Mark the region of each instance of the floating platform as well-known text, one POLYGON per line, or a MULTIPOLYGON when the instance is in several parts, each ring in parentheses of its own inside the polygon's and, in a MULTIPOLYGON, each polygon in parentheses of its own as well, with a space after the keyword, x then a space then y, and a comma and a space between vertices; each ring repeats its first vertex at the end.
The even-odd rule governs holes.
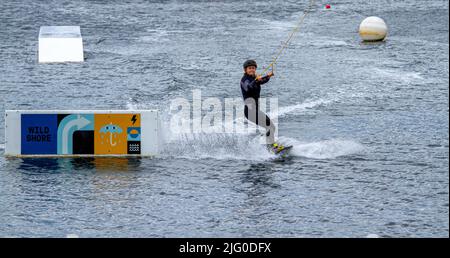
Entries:
POLYGON ((111 156, 125 157, 132 156, 156 156, 159 152, 161 146, 160 139, 160 124, 158 112, 154 110, 109 110, 105 111, 89 110, 37 110, 33 111, 19 110, 5 110, 5 156, 28 157, 78 157, 111 156))
POLYGON ((49 63, 72 62, 84 62, 83 43, 79 26, 42 26, 39 33, 38 62, 41 63, 49 63))

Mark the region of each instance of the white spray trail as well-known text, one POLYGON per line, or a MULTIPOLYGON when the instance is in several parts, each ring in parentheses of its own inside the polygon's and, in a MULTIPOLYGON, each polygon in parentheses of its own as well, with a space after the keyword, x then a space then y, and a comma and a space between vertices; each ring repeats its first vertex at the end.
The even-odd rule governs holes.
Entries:
MULTIPOLYGON (((231 123, 235 124, 237 133, 178 133, 170 130, 169 121, 161 121, 163 144, 164 148, 162 152, 162 156, 178 157, 189 159, 204 159, 209 158, 231 160, 269 160, 273 158, 273 155, 269 154, 263 145, 261 145, 259 133, 255 130, 243 130, 245 118, 242 114, 238 114, 238 117, 224 125, 219 125, 221 130, 223 126, 227 127, 231 123)), ((278 141, 294 146, 291 152, 291 156, 293 156, 316 159, 332 159, 361 152, 365 148, 360 144, 351 140, 339 139, 334 139, 315 142, 302 142, 297 139, 284 137, 280 137, 278 141)), ((269 112, 268 115, 272 118, 278 118, 290 115, 299 115, 306 112, 315 111, 318 107, 329 104, 337 100, 335 99, 325 99, 321 98, 278 108, 275 112, 269 112)), ((126 105, 128 110, 136 110, 149 107, 144 103, 134 103, 130 100, 126 105)), ((170 120, 170 116, 166 116, 165 118, 170 120)), ((5 148, 1 144, 0 149, 5 148)))
POLYGON ((298 113, 300 113, 309 109, 312 109, 318 106, 324 105, 328 104, 332 102, 332 100, 320 99, 317 100, 307 101, 303 103, 299 103, 294 105, 284 107, 280 107, 276 113, 272 112, 268 114, 270 118, 282 117, 295 111, 298 113))
POLYGON ((338 157, 350 155, 360 153, 364 150, 364 146, 356 142, 351 140, 339 139, 334 139, 315 142, 301 142, 295 139, 289 138, 285 138, 281 140, 294 146, 291 152, 291 156, 295 156, 308 158, 315 159, 334 159, 338 157))

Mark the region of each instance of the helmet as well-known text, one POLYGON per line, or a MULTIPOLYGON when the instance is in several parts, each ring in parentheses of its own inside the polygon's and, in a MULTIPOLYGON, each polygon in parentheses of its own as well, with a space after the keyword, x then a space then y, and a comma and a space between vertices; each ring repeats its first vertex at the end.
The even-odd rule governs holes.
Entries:
POLYGON ((255 66, 257 69, 257 65, 256 61, 252 60, 248 60, 244 62, 243 67, 245 69, 250 66, 255 66))

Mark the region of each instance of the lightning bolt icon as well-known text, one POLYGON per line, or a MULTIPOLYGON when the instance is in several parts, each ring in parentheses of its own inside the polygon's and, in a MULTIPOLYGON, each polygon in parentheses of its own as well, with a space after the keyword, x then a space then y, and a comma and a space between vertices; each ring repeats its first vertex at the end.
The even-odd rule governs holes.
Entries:
POLYGON ((135 116, 134 114, 131 120, 133 122, 133 126, 137 120, 136 118, 136 114, 135 116))

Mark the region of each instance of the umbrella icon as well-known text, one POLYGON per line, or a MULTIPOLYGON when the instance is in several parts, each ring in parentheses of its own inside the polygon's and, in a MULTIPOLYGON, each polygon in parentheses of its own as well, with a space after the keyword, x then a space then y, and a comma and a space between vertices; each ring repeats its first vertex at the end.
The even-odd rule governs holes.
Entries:
POLYGON ((110 142, 111 146, 113 146, 117 145, 117 142, 113 142, 113 136, 114 134, 118 134, 122 133, 123 130, 117 125, 111 124, 108 125, 104 126, 100 129, 101 134, 102 133, 109 133, 110 135, 110 142))

